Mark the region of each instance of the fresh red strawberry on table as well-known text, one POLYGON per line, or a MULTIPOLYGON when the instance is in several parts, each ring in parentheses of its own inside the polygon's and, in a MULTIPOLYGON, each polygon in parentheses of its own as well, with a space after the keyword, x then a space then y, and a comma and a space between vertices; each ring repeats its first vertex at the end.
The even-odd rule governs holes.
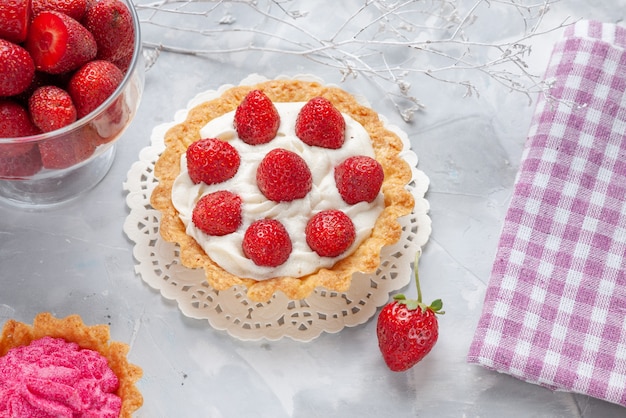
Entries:
POLYGON ((78 21, 82 19, 85 13, 87 5, 87 0, 32 0, 32 12, 34 17, 39 13, 45 11, 55 11, 63 13, 78 21))
POLYGON ((442 307, 442 302, 439 298, 427 306, 423 303, 418 274, 418 258, 416 257, 414 267, 417 290, 417 300, 409 300, 402 294, 395 295, 394 300, 386 305, 379 314, 377 325, 377 336, 380 350, 384 360, 391 371, 405 371, 412 367, 426 356, 434 346, 438 338, 438 325, 437 314, 443 314, 442 307))
POLYGON ((190 178, 196 184, 203 182, 207 184, 214 184, 223 182, 233 177, 239 168, 240 162, 240 156, 236 149, 228 142, 214 138, 207 138, 195 142, 190 145, 186 151, 187 167, 190 178))
POLYGON ((59 74, 71 71, 92 60, 96 57, 97 47, 94 37, 87 29, 74 19, 62 13, 51 11, 38 13, 32 21, 25 45, 32 57, 38 70, 54 74, 59 74))
POLYGON ((262 219, 254 222, 249 226, 244 234, 242 248, 245 256, 250 259, 257 265, 261 266, 276 267, 287 261, 292 250, 292 243, 288 233, 284 226, 279 221, 272 219, 262 219))
POLYGON ((0 97, 5 96, 13 96, 21 93, 27 89, 33 80, 35 69, 34 63, 30 55, 25 49, 18 45, 0 38, 0 97))
POLYGON ((377 196, 383 183, 384 177, 383 169, 380 163, 374 159, 366 156, 354 156, 348 158, 340 163, 334 170, 334 176, 337 188, 343 200, 349 204, 355 204, 361 202, 372 202, 377 196))
POLYGON ((29 109, 32 121, 36 126, 44 132, 50 132, 59 129, 76 121, 77 116, 76 109, 68 92, 56 86, 43 86, 34 91, 29 100, 29 109))
POLYGON ((206 234, 214 236, 221 236, 233 233, 238 229, 242 221, 242 198, 231 192, 225 190, 221 190, 206 195, 199 199, 192 213, 192 220, 193 224, 206 234))
POLYGON ((307 102, 300 111, 296 120, 295 133, 302 141, 308 145, 321 147, 331 149, 336 149, 341 148, 345 140, 345 121, 340 113, 328 99, 321 97, 315 97, 307 102))
POLYGON ((262 194, 270 200, 278 202, 287 201, 292 201, 296 199, 303 198, 312 189, 312 174, 305 160, 296 153, 280 148, 276 148, 267 153, 258 166, 256 176, 257 184, 262 194))
POLYGON ((267 143, 273 139, 276 135, 280 124, 280 118, 277 110, 271 100, 261 90, 251 90, 245 97, 236 110, 234 118, 234 127, 240 137, 246 144, 255 145, 267 143))
POLYGON ((119 0, 100 0, 88 6, 84 19, 86 28, 93 34, 98 46, 98 51, 97 58, 112 61, 117 61, 132 54, 134 46, 134 31, 131 12, 125 4, 119 0))
POLYGON ((72 99, 77 110, 77 115, 79 119, 90 113, 110 97, 120 84, 124 76, 120 69, 110 62, 102 60, 95 60, 87 63, 77 70, 68 83, 68 91, 72 99))
POLYGON ((2 0, 0 3, 0 38, 16 43, 20 43, 24 41, 27 35, 31 14, 30 0, 2 0))
POLYGON ((341 255, 351 246, 355 239, 356 233, 354 225, 351 219, 343 212, 339 210, 332 209, 319 212, 312 217, 308 222, 306 226, 305 233, 306 241, 310 248, 322 257, 335 257, 341 255))

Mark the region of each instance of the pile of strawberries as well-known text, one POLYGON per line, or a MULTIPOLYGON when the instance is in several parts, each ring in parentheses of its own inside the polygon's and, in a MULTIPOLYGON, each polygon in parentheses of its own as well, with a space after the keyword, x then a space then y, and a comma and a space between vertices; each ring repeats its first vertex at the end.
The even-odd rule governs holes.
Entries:
MULTIPOLYGON (((277 202, 288 202, 305 197, 312 190, 312 175, 306 161, 297 153, 281 148, 275 148, 266 154, 257 168, 256 179, 258 188, 267 199, 277 202)), ((241 160, 237 150, 230 143, 214 138, 208 138, 193 142, 186 151, 188 173, 193 183, 219 184, 235 176, 241 160)), ((342 147, 345 140, 345 122, 340 112, 325 98, 317 97, 312 99, 303 106, 296 120, 296 136, 308 146, 336 149, 342 147)), ((380 191, 384 177, 382 166, 375 159, 362 155, 348 158, 335 167, 334 176, 337 188, 344 201, 349 204, 374 201, 380 191)), ((277 219, 258 219, 245 230, 242 246, 243 253, 257 265, 275 267, 285 263, 292 250, 292 241, 285 227, 277 219)), ((328 209, 317 213, 310 218, 303 233, 310 248, 322 257, 336 257, 346 251, 354 241, 356 234, 352 221, 342 210, 328 209)), ((235 112, 234 125, 240 138, 249 145, 267 144, 276 136, 280 123, 280 116, 270 99, 261 90, 252 90, 244 99, 235 112)), ((242 198, 226 189, 203 195, 192 212, 192 223, 208 235, 220 236, 235 232, 242 224, 242 198)))
MULTIPOLYGON (((103 103, 120 85, 133 58, 135 37, 131 11, 122 0, 12 0, 0 2, 0 138, 19 138, 57 130, 86 116, 103 103)), ((107 130, 92 126, 61 138, 38 142, 16 141, 0 144, 0 178, 21 178, 31 176, 42 169, 62 169, 76 164, 92 155, 96 147, 115 138, 107 130)), ((101 125, 121 123, 125 113, 122 99, 109 109, 101 125)))

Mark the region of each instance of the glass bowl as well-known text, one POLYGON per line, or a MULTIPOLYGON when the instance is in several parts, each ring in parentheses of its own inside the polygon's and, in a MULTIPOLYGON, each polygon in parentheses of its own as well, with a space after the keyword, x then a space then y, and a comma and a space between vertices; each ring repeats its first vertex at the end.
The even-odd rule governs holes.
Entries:
POLYGON ((0 165, 6 165, 4 169, 0 166, 0 202, 19 207, 35 209, 56 206, 71 200, 95 186, 104 178, 112 165, 118 141, 135 116, 143 92, 145 71, 142 54, 140 26, 139 19, 131 0, 122 0, 128 7, 132 16, 135 35, 133 57, 121 83, 109 98, 91 113, 69 125, 57 130, 32 136, 16 138, 0 138, 0 165), (64 152, 64 158, 42 165, 40 148, 53 147, 64 152))

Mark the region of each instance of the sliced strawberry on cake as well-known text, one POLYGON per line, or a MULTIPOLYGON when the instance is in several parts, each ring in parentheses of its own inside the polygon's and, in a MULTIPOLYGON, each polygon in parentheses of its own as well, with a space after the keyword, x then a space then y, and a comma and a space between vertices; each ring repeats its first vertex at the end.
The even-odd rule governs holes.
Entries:
POLYGON ((304 159, 294 152, 278 148, 271 151, 263 158, 258 167, 256 177, 258 187, 265 197, 273 201, 279 202, 284 201, 291 201, 302 198, 312 189, 312 177, 310 169, 304 159))
POLYGON ((280 124, 280 117, 276 108, 266 94, 259 90, 251 90, 246 96, 236 110, 234 118, 234 126, 241 140, 251 145, 265 144, 272 140, 276 135, 280 124))
POLYGON ((307 245, 321 257, 336 257, 342 254, 351 246, 355 239, 356 233, 354 225, 351 219, 343 211, 331 209, 319 212, 312 217, 307 224, 305 232, 307 245))
POLYGON ((223 236, 234 232, 238 229, 242 222, 242 199, 237 195, 228 191, 222 190, 205 195, 199 199, 193 211, 192 218, 194 225, 208 235, 217 236, 223 236))
POLYGON ((191 180, 196 184, 203 182, 206 184, 214 184, 223 182, 233 177, 239 168, 240 162, 240 156, 236 149, 229 143, 216 138, 207 138, 195 142, 190 145, 186 151, 187 167, 191 180))
POLYGON ((258 266, 276 267, 286 262, 292 250, 292 243, 288 233, 284 226, 278 220, 272 219, 262 219, 254 222, 248 227, 244 235, 242 246, 245 256, 251 259, 258 266))
POLYGON ((302 141, 308 145, 332 149, 337 149, 341 148, 345 140, 345 121, 340 113, 329 100, 323 97, 315 97, 307 102, 303 107, 298 115, 296 122, 296 134, 302 141))
POLYGON ((372 202, 378 195, 384 180, 384 172, 380 163, 371 157, 363 156, 354 156, 348 158, 336 167, 334 171, 334 176, 337 188, 344 201, 349 204, 355 204, 361 202, 372 202))

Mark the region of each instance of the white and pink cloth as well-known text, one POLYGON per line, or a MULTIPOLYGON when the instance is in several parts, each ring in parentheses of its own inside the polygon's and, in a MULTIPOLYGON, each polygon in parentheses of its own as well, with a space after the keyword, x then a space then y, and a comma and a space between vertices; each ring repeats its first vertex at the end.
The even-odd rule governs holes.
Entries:
POLYGON ((551 97, 541 96, 537 103, 510 204, 504 223, 482 312, 468 356, 468 361, 548 388, 584 394, 626 406, 626 27, 592 21, 580 21, 566 29, 564 36, 555 46, 544 79, 553 81, 551 97))

